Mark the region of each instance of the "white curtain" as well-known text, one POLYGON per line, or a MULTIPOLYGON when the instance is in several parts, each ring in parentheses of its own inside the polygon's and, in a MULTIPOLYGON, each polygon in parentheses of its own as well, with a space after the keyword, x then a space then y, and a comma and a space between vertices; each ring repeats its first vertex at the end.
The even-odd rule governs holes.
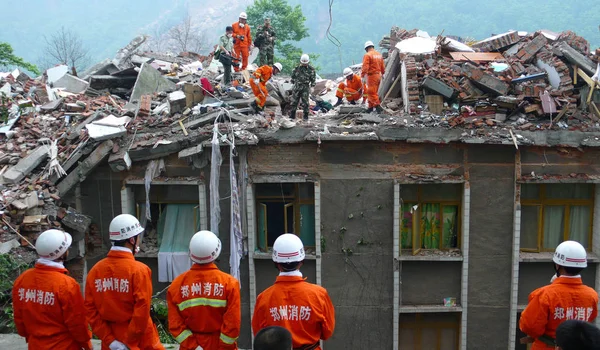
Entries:
POLYGON ((543 246, 545 249, 554 250, 563 240, 564 224, 564 220, 565 206, 544 206, 544 220, 543 227, 544 231, 543 240, 543 246))
POLYGON ((585 247, 588 248, 590 222, 591 208, 588 206, 571 206, 570 210, 569 227, 570 225, 569 239, 574 240, 580 243, 585 247))

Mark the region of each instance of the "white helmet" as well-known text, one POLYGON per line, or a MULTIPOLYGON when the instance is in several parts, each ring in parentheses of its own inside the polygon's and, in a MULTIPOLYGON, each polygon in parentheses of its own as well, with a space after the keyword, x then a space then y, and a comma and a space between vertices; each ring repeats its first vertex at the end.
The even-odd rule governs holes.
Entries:
POLYGON ((281 73, 282 70, 282 64, 278 62, 276 62, 273 66, 277 68, 281 73))
POLYGON ((344 69, 343 72, 344 77, 346 77, 353 74, 353 72, 351 68, 348 67, 344 69))
POLYGON ((189 250, 190 259, 196 263, 201 264, 205 264, 210 263, 217 259, 221 251, 221 241, 212 231, 203 230, 194 234, 190 241, 189 250))
POLYGON ((553 261, 558 265, 566 267, 583 268, 587 267, 587 254, 585 248, 579 243, 575 241, 565 241, 558 245, 556 249, 553 257, 553 261))
POLYGON ((239 18, 243 19, 247 19, 247 15, 246 12, 241 12, 239 16, 239 18))
POLYGON ((144 231, 144 229, 141 225, 137 218, 132 215, 128 214, 120 214, 114 218, 111 222, 109 226, 109 236, 110 240, 117 241, 128 239, 132 237, 136 236, 144 231))
POLYGON ((68 250, 72 242, 72 236, 65 232, 55 229, 51 229, 44 232, 37 238, 35 247, 38 254, 41 258, 52 260, 58 259, 60 257, 68 250))
POLYGON ((286 233, 279 236, 274 243, 273 248, 272 258, 274 262, 279 263, 285 263, 298 262, 303 261, 305 257, 305 253, 302 241, 300 239, 297 235, 288 233, 286 233))
POLYGON ((364 47, 364 49, 366 49, 371 46, 375 47, 374 46, 374 43, 371 41, 366 41, 364 47))
POLYGON ((308 54, 302 54, 301 59, 300 57, 300 62, 303 64, 308 64, 310 60, 308 54))

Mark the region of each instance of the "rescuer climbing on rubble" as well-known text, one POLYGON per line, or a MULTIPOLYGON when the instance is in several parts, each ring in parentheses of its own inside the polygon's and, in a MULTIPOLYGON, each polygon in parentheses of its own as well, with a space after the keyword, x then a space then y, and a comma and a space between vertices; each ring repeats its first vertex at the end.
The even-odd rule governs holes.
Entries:
POLYGON ((253 47, 253 43, 251 35, 251 29, 247 22, 247 15, 245 12, 241 12, 239 16, 239 21, 232 24, 233 32, 234 47, 234 51, 238 54, 241 61, 241 68, 238 66, 234 66, 234 70, 238 72, 247 68, 250 49, 251 51, 253 47))
POLYGON ((251 104, 253 108, 257 113, 264 110, 264 106, 266 102, 268 95, 268 91, 266 85, 267 81, 270 80, 273 75, 277 75, 282 69, 282 64, 278 62, 271 66, 265 65, 257 69, 253 74, 253 78, 250 79, 250 83, 255 99, 251 104))
POLYGON ((274 243, 272 257, 276 267, 280 271, 275 284, 258 295, 252 319, 252 329, 255 336, 262 329, 269 326, 281 326, 292 332, 293 348, 307 350, 320 349, 320 339, 326 340, 333 334, 335 323, 335 314, 333 305, 327 291, 322 287, 306 282, 300 271, 305 255, 303 244, 299 237, 294 234, 285 233, 278 237, 274 243))
POLYGON ((300 102, 302 103, 303 115, 303 120, 308 120, 309 116, 309 101, 311 88, 315 86, 316 80, 316 70, 309 64, 310 59, 308 54, 303 54, 300 59, 300 64, 293 70, 291 77, 291 82, 294 84, 292 92, 292 97, 290 117, 292 119, 296 119, 296 110, 300 102))
POLYGON ((219 270, 214 261, 218 258, 222 248, 220 239, 213 233, 209 231, 199 231, 191 239, 189 245, 189 256, 193 263, 190 270, 178 276, 171 284, 167 293, 168 319, 169 331, 180 344, 180 349, 195 350, 198 346, 205 350, 237 350, 237 339, 239 335, 241 326, 240 287, 239 282, 232 276, 219 270))
POLYGON ((385 70, 383 58, 381 54, 374 49, 374 45, 372 41, 367 41, 364 46, 366 53, 363 57, 361 76, 365 85, 367 86, 366 90, 368 101, 368 113, 373 112, 374 108, 379 113, 383 112, 383 109, 380 105, 380 101, 378 95, 378 91, 381 80, 385 70))
POLYGON ((578 320, 592 323, 597 317, 598 294, 595 290, 587 286, 583 285, 580 273, 587 265, 587 256, 585 248, 579 243, 574 241, 565 241, 557 246, 553 257, 554 269, 557 277, 548 285, 534 290, 529 296, 529 303, 521 315, 519 324, 520 330, 529 336, 521 339, 522 344, 533 342, 532 350, 549 349, 555 349, 555 337, 557 327, 565 320, 578 320))
POLYGON ((93 332, 102 342, 102 350, 165 350, 159 339, 157 331, 150 317, 152 290, 151 270, 148 266, 134 259, 134 254, 139 251, 139 247, 144 229, 133 215, 122 214, 115 217, 111 222, 109 228, 109 237, 113 244, 106 258, 102 259, 92 267, 87 276, 85 290, 85 307, 93 332))
POLYGON ((358 100, 362 97, 363 93, 363 85, 361 79, 358 75, 354 74, 351 68, 348 67, 344 69, 343 74, 345 78, 339 85, 336 93, 337 101, 334 107, 341 105, 344 97, 350 104, 355 105, 358 100))
POLYGON ((23 272, 15 281, 12 292, 14 316, 14 322, 19 335, 25 337, 30 350, 48 349, 67 350, 92 349, 91 335, 83 306, 84 302, 79 285, 68 273, 63 264, 68 255, 68 250, 72 242, 71 234, 55 229, 51 229, 44 232, 38 237, 35 246, 39 258, 34 267, 23 272))

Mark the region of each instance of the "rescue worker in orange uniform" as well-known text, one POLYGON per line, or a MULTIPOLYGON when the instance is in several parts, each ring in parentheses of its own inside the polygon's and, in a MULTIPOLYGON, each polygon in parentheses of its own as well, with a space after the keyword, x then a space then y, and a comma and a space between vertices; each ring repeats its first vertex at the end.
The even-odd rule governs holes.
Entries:
POLYGON ((579 243, 574 241, 565 241, 556 248, 553 258, 556 277, 551 284, 534 290, 529 297, 529 303, 521 315, 519 324, 521 331, 529 336, 521 339, 522 343, 534 342, 530 350, 555 349, 555 341, 556 329, 562 322, 573 319, 588 322, 593 322, 597 316, 598 295, 596 291, 582 283, 580 272, 587 267, 587 256, 585 248, 579 243))
POLYGON ((327 292, 323 287, 306 282, 299 270, 305 257, 304 247, 299 237, 294 234, 285 233, 278 237, 274 243, 272 257, 273 261, 280 272, 274 285, 262 292, 257 298, 252 321, 252 329, 255 336, 262 329, 269 326, 279 326, 288 329, 292 334, 293 348, 307 350, 320 349, 320 340, 330 338, 333 333, 335 325, 335 314, 333 305, 327 292))
POLYGON ((111 222, 109 228, 109 237, 113 245, 106 258, 96 263, 88 273, 85 290, 85 306, 93 332, 102 342, 102 350, 165 350, 159 339, 158 333, 150 317, 152 290, 151 270, 148 266, 134 259, 134 254, 138 251, 144 229, 133 215, 122 214, 115 217, 111 222))
POLYGON ((239 282, 232 276, 219 270, 214 262, 218 257, 221 251, 221 242, 215 234, 209 231, 199 231, 190 239, 189 252, 190 258, 194 263, 190 270, 177 277, 172 283, 167 292, 168 318, 169 331, 178 342, 182 350, 195 350, 198 346, 205 350, 237 350, 237 339, 240 333, 241 321, 240 290, 239 282))
POLYGON ((364 48, 366 52, 363 58, 361 76, 367 87, 366 89, 368 101, 368 113, 373 112, 373 108, 379 113, 383 112, 378 95, 378 91, 381 80, 385 71, 384 63, 382 55, 374 49, 374 44, 370 41, 366 41, 364 48))
POLYGON ((239 20, 232 25, 233 29, 234 49, 235 52, 238 53, 241 60, 241 68, 238 66, 234 66, 234 70, 237 72, 247 69, 249 53, 253 48, 253 41, 251 35, 251 29, 247 22, 247 15, 245 12, 241 12, 239 16, 239 20))
POLYGON ((363 85, 360 77, 354 74, 351 68, 348 67, 344 69, 343 74, 346 79, 339 84, 336 94, 337 101, 334 107, 341 105, 344 97, 350 104, 355 105, 358 100, 362 97, 363 93, 363 85))
POLYGON ((83 306, 84 302, 79 285, 68 273, 63 264, 68 255, 68 250, 72 242, 72 237, 68 233, 54 229, 43 232, 37 239, 35 247, 39 258, 36 262, 35 267, 24 272, 15 281, 12 292, 14 321, 19 335, 25 337, 30 350, 48 349, 65 350, 92 350, 91 333, 88 329, 88 324, 83 306))
POLYGON ((277 75, 282 69, 281 63, 277 62, 272 67, 267 65, 262 66, 256 70, 253 74, 253 78, 250 79, 251 88, 255 97, 255 101, 252 102, 251 105, 257 113, 263 110, 268 96, 268 91, 266 85, 273 75, 277 75))

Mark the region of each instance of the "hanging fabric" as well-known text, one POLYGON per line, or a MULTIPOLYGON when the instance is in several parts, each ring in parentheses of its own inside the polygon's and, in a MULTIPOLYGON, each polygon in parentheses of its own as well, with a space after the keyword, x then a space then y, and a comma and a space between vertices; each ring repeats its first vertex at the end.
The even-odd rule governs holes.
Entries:
POLYGON ((162 158, 158 160, 153 160, 148 163, 145 173, 144 181, 146 196, 145 215, 147 220, 150 221, 151 219, 151 212, 149 196, 151 184, 152 180, 161 174, 165 169, 164 161, 162 158))
POLYGON ((220 209, 219 184, 220 171, 220 167, 222 163, 222 158, 220 150, 218 124, 219 118, 216 118, 213 130, 213 135, 211 143, 212 145, 211 164, 210 185, 210 230, 219 237, 220 209))
POLYGON ((234 146, 233 141, 230 145, 230 172, 231 194, 231 222, 230 226, 231 230, 230 235, 230 274, 239 281, 241 287, 240 272, 240 260, 243 254, 243 237, 241 223, 239 196, 239 190, 236 175, 234 159, 234 146))

